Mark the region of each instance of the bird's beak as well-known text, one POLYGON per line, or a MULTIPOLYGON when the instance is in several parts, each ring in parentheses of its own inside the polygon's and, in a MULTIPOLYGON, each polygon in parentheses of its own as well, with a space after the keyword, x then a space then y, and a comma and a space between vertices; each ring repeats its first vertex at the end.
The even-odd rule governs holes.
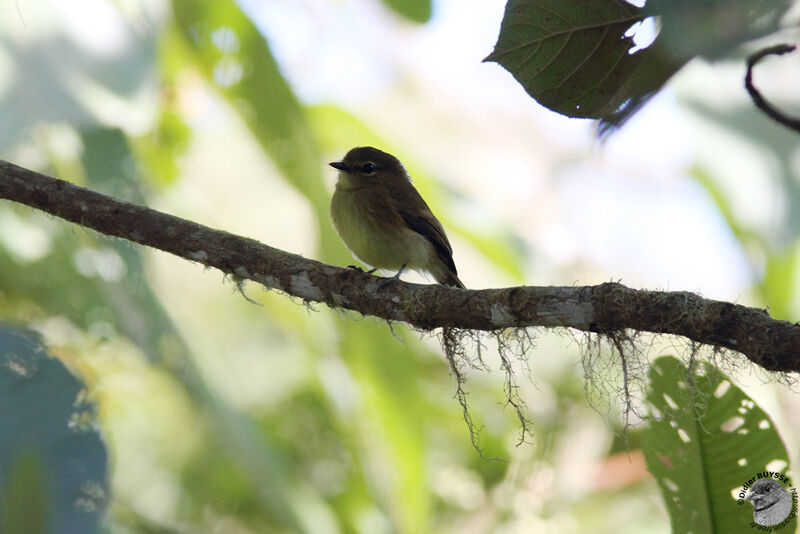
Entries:
POLYGON ((348 167, 342 162, 333 162, 329 163, 329 165, 334 168, 341 171, 347 171, 348 167))

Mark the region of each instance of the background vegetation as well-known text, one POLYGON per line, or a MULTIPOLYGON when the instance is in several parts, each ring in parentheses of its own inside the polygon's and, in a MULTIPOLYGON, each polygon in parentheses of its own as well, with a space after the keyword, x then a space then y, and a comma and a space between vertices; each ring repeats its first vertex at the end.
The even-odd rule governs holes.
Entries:
MULTIPOLYGON (((328 1, 87 0, 83 2, 7 2, 0 6, 0 152, 3 158, 120 197, 331 263, 353 263, 328 222, 327 208, 334 175, 325 165, 356 145, 376 145, 398 155, 452 236, 459 273, 468 286, 593 283, 619 278, 629 285, 678 289, 769 308, 774 317, 797 320, 799 203, 797 138, 754 111, 741 86, 743 53, 713 54, 714 64, 695 58, 621 130, 599 145, 589 122, 563 118, 538 106, 499 66, 480 62, 494 47, 505 3, 398 0, 328 1)), ((42 355, 42 346, 17 326, 38 332, 45 346, 84 384, 104 447, 100 447, 84 403, 76 414, 51 411, 79 387, 72 376, 46 364, 17 370, 43 392, 5 408, 1 421, 12 429, 38 419, 58 430, 71 420, 87 466, 107 465, 108 470, 58 478, 102 529, 115 532, 620 532, 668 532, 669 519, 655 480, 646 470, 641 424, 624 431, 625 418, 615 396, 623 378, 604 347, 595 352, 588 383, 581 362, 582 338, 541 332, 519 366, 532 376, 521 391, 534 425, 533 443, 517 447, 518 421, 504 405, 502 373, 471 371, 467 383, 470 405, 489 461, 473 450, 438 342, 396 325, 304 306, 281 295, 247 287, 250 304, 216 273, 3 202, 0 212, 0 339, 9 354, 42 355)), ((778 447, 775 459, 797 457, 797 398, 789 389, 764 383, 746 367, 735 381, 770 414, 789 451, 778 447)), ((43 491, 52 468, 25 455, 1 465, 14 483, 6 491, 55 512, 54 531, 72 532, 74 518, 43 491)), ((759 67, 759 83, 771 97, 789 109, 799 107, 799 60, 789 57, 759 67)), ((37 513, 17 516, 2 508, 3 531, 35 532, 37 513)), ((684 350, 679 340, 656 341, 651 355, 684 350)), ((487 341, 488 363, 499 367, 487 341)))

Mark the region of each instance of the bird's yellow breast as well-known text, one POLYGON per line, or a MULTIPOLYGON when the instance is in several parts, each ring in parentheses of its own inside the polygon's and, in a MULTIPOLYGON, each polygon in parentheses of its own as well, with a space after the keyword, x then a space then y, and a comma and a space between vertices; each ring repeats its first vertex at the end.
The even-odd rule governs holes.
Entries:
POLYGON ((369 195, 370 191, 362 189, 347 189, 337 187, 332 198, 330 215, 334 228, 351 253, 362 262, 372 267, 396 270, 405 264, 408 268, 428 270, 435 252, 429 241, 423 236, 407 227, 402 218, 386 204, 375 210, 375 203, 365 202, 361 195, 369 195))

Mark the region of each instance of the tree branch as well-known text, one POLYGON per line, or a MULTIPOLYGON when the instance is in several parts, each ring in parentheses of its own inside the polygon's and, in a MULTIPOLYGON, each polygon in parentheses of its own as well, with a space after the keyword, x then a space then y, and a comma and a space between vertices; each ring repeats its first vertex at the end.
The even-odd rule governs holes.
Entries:
POLYGON ((343 308, 392 321, 401 321, 426 330, 449 327, 489 331, 512 327, 567 327, 589 332, 612 335, 625 329, 679 335, 699 343, 738 351, 763 368, 773 371, 800 372, 800 325, 772 319, 766 311, 725 302, 705 299, 693 293, 634 290, 617 283, 578 287, 520 287, 474 290, 398 282, 382 287, 382 279, 357 270, 340 268, 279 250, 250 239, 214 229, 144 207, 109 197, 0 160, 0 197, 30 206, 107 235, 118 237, 161 250, 312 302, 322 302, 331 307, 343 308))

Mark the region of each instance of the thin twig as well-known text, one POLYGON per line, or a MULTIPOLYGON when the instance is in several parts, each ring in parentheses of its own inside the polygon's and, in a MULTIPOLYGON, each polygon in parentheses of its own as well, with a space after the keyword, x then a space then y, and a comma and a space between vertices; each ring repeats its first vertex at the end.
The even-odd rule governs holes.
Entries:
POLYGON ((749 56, 747 60, 747 70, 745 78, 745 86, 755 105, 767 115, 777 122, 799 133, 800 133, 800 119, 790 117, 779 110, 764 99, 759 91, 754 85, 752 79, 752 71, 754 66, 765 57, 769 55, 782 55, 794 51, 797 46, 786 44, 780 44, 765 48, 749 56))

